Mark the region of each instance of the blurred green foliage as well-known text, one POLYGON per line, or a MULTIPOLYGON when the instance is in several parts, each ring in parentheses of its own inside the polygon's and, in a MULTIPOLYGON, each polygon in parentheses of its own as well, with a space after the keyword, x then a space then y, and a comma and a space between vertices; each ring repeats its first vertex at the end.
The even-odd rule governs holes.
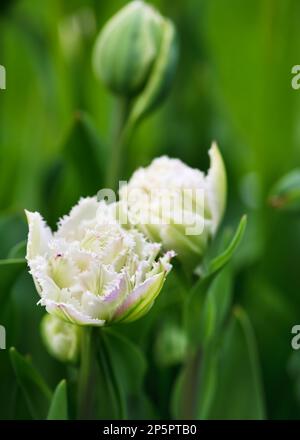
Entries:
MULTIPOLYGON (((273 419, 300 418, 299 385, 300 366, 295 361, 292 375, 289 367, 293 353, 290 343, 292 326, 300 322, 300 219, 298 215, 274 211, 266 202, 272 186, 281 176, 300 164, 300 94, 291 87, 291 66, 299 64, 300 42, 298 34, 300 3, 296 0, 186 0, 157 0, 152 2, 177 25, 181 54, 175 82, 166 104, 140 126, 127 149, 124 159, 124 179, 128 178, 136 167, 147 164, 155 156, 165 154, 180 158, 192 166, 204 169, 208 166, 207 151, 213 138, 217 140, 224 157, 228 173, 229 201, 224 225, 237 223, 242 213, 248 213, 248 226, 245 238, 230 268, 232 278, 219 288, 219 294, 211 292, 212 306, 229 284, 231 301, 245 309, 255 330, 249 330, 248 318, 238 308, 227 318, 231 323, 225 333, 219 329, 217 339, 224 342, 218 352, 223 366, 220 371, 218 361, 207 352, 201 376, 206 387, 216 387, 216 392, 210 401, 195 404, 198 417, 265 417, 273 419), (245 365, 245 344, 251 345, 252 361, 245 365), (251 393, 251 400, 244 399, 239 407, 238 384, 241 393, 251 393), (261 365, 262 383, 253 370, 253 362, 261 365), (258 354, 252 345, 255 336, 257 340, 258 354), (265 411, 261 404, 265 397, 265 411)), ((58 217, 66 213, 80 196, 95 194, 103 186, 105 166, 109 153, 105 146, 112 128, 112 98, 93 75, 91 65, 92 47, 99 29, 126 1, 101 2, 94 0, 7 0, 0 5, 0 62, 7 70, 7 89, 0 92, 0 259, 6 259, 13 247, 26 238, 27 230, 23 213, 24 208, 41 211, 53 227, 58 217)), ((7 328, 7 346, 16 346, 21 353, 28 353, 53 391, 61 379, 66 377, 66 368, 49 357, 41 341, 39 325, 43 310, 35 305, 38 298, 19 249, 11 262, 0 261, 0 323, 7 328)), ((158 331, 158 313, 168 307, 172 321, 177 318, 174 304, 180 300, 182 293, 172 274, 158 303, 148 316, 126 328, 125 334, 144 350, 149 363, 146 373, 143 358, 128 349, 127 356, 139 357, 140 376, 146 375, 146 388, 155 404, 143 403, 148 412, 140 417, 169 417, 172 411, 167 398, 171 393, 180 367, 156 364, 151 353, 156 348, 146 341, 158 331), (160 381, 153 389, 154 378, 160 381)), ((13 372, 8 350, 0 350, 0 418, 30 418, 13 372)), ((66 413, 66 389, 63 381, 55 391, 48 417, 52 418, 60 406, 66 413)), ((28 377, 33 374, 30 361, 12 351, 13 364, 16 371, 25 361, 28 377)), ((45 407, 33 391, 33 414, 36 405, 46 419, 45 407)), ((41 384, 48 401, 52 395, 42 380, 34 378, 35 387, 41 384)), ((128 399, 128 389, 122 389, 124 399, 128 399)), ((122 355, 121 351, 110 353, 114 358, 122 355)), ((32 397, 31 382, 27 396, 32 397)))

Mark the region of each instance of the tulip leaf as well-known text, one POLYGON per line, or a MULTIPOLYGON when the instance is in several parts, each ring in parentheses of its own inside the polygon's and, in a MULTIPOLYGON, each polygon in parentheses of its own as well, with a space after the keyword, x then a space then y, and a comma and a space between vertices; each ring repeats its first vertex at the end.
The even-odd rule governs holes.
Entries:
POLYGON ((142 392, 142 385, 146 367, 145 359, 139 349, 129 340, 109 329, 102 332, 99 348, 102 360, 101 361, 102 365, 106 364, 104 370, 108 376, 111 391, 115 393, 115 401, 118 405, 116 416, 120 418, 130 418, 137 410, 142 411, 139 407, 139 399, 144 399, 142 392))
POLYGON ((244 235, 247 223, 247 217, 244 215, 241 219, 238 226, 236 231, 232 239, 227 247, 221 254, 214 258, 209 262, 207 272, 204 276, 210 276, 221 270, 225 265, 229 262, 241 241, 244 235))
MULTIPOLYGON (((218 380, 214 398, 210 408, 206 413, 206 416, 212 419, 224 418, 225 419, 263 419, 265 416, 264 401, 256 343, 254 333, 248 317, 245 311, 241 308, 236 308, 224 335, 221 334, 222 342, 219 353, 219 358, 217 374, 218 380)), ((199 417, 204 412, 200 405, 199 412, 199 417)))
POLYGON ((99 402, 97 412, 97 417, 102 420, 109 419, 118 419, 123 418, 123 407, 124 403, 122 400, 110 362, 109 356, 107 352, 105 344, 101 343, 103 342, 101 339, 97 352, 97 357, 99 370, 97 386, 99 397, 99 402), (105 396, 105 403, 103 403, 103 396, 105 396))
POLYGON ((204 306, 207 289, 206 285, 202 282, 198 281, 190 293, 187 297, 184 303, 184 307, 183 311, 184 315, 184 324, 186 333, 188 336, 189 345, 193 345, 198 346, 201 340, 200 325, 200 317, 202 313, 204 306))
POLYGON ((47 420, 66 420, 68 419, 68 415, 67 392, 67 385, 66 380, 62 380, 57 386, 53 394, 53 395, 49 411, 48 413, 47 420))
POLYGON ((200 335, 204 345, 206 346, 213 338, 217 337, 230 310, 232 295, 232 277, 230 269, 226 268, 219 273, 213 281, 207 293, 204 303, 203 309, 199 319, 200 327, 200 335))
POLYGON ((15 348, 10 348, 10 354, 11 362, 16 375, 17 381, 22 391, 31 415, 35 419, 45 419, 50 405, 52 393, 42 377, 29 360, 17 352, 15 348))
POLYGON ((217 338, 209 341, 203 349, 198 348, 194 354, 188 358, 176 380, 172 397, 172 413, 174 418, 195 419, 263 419, 265 415, 264 404, 259 365, 254 334, 249 320, 245 312, 240 308, 236 308, 225 330, 218 333, 217 338))
POLYGON ((25 259, 21 258, 13 258, 7 259, 0 260, 0 304, 5 301, 6 298, 8 298, 8 294, 16 279, 20 274, 26 267, 26 263, 25 259))
POLYGON ((130 392, 137 393, 140 391, 146 368, 145 360, 142 354, 136 345, 133 344, 130 340, 111 330, 105 330, 104 339, 112 361, 118 373, 118 378, 125 392, 130 393, 130 392), (123 359, 124 367, 128 367, 120 370, 118 366, 123 359))
POLYGON ((276 209, 290 211, 300 211, 300 169, 295 169, 284 176, 278 181, 272 189, 269 198, 269 202, 272 207, 276 209))
POLYGON ((194 354, 189 357, 178 376, 174 386, 171 402, 171 410, 172 414, 175 419, 206 419, 215 395, 217 386, 218 370, 218 351, 215 343, 209 345, 203 350, 198 347, 194 354))
POLYGON ((171 398, 171 412, 173 419, 178 420, 192 419, 193 418, 195 402, 195 385, 197 382, 197 376, 198 376, 201 363, 201 358, 199 354, 195 355, 192 355, 188 357, 186 361, 178 375, 175 381, 171 398))
POLYGON ((198 283, 186 300, 185 305, 185 325, 189 340, 189 343, 195 346, 205 345, 219 333, 230 309, 232 294, 232 276, 230 267, 226 267, 212 279, 210 284, 202 283, 198 283))

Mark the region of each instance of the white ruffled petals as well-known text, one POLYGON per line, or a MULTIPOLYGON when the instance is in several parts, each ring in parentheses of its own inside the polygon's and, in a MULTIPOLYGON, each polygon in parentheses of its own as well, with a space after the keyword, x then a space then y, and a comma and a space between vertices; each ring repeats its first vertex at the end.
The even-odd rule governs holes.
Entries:
POLYGON ((164 249, 169 250, 174 249, 181 260, 188 266, 194 266, 200 263, 209 242, 216 232, 224 213, 226 202, 226 173, 223 161, 217 146, 214 142, 209 152, 210 160, 210 168, 206 174, 197 169, 192 169, 181 161, 164 156, 156 159, 146 168, 140 168, 133 175, 128 184, 121 186, 120 195, 121 202, 125 207, 132 222, 152 240, 162 242, 164 249))
POLYGON ((43 305, 49 313, 73 324, 95 326, 102 326, 115 320, 119 320, 122 309, 122 321, 133 320, 143 315, 152 305, 162 286, 166 275, 171 268, 170 261, 173 255, 169 253, 159 259, 160 244, 149 242, 142 233, 133 228, 125 229, 116 221, 116 207, 102 202, 97 202, 96 198, 81 199, 69 215, 60 220, 57 230, 53 235, 39 214, 27 212, 29 231, 27 251, 27 261, 37 289, 41 297, 39 304, 43 305))

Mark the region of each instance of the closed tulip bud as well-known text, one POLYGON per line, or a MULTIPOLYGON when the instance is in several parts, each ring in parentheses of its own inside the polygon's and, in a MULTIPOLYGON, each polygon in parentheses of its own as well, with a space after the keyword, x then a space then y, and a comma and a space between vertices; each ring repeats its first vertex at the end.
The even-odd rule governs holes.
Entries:
POLYGON ((52 315, 45 315, 42 320, 41 327, 42 338, 50 354, 61 362, 76 362, 79 356, 79 346, 80 342, 79 333, 79 327, 68 323, 52 315))
POLYGON ((171 251, 159 258, 160 244, 149 242, 141 232, 131 228, 125 230, 116 219, 116 204, 107 205, 104 201, 98 202, 96 197, 81 199, 78 205, 73 208, 69 216, 65 216, 58 225, 58 230, 54 233, 48 228, 39 213, 26 212, 29 225, 29 231, 26 258, 37 289, 41 297, 40 304, 44 306, 49 313, 72 324, 92 326, 101 326, 115 322, 127 322, 135 320, 144 315, 152 306, 164 283, 167 274, 171 268, 169 262, 173 255, 171 251))
POLYGON ((131 222, 135 224, 152 239, 163 243, 165 250, 173 249, 185 265, 196 265, 200 263, 209 241, 215 234, 222 218, 224 212, 226 200, 226 174, 223 160, 216 144, 213 144, 209 152, 211 161, 209 170, 206 175, 198 169, 193 169, 177 159, 172 159, 165 156, 154 160, 149 167, 140 169, 135 172, 127 185, 123 185, 120 190, 120 198, 128 210, 131 222))
POLYGON ((113 93, 128 97, 133 97, 137 95, 143 90, 147 90, 147 107, 153 107, 167 89, 172 78, 177 58, 177 47, 174 28, 171 22, 162 16, 152 7, 141 1, 137 0, 131 2, 110 19, 101 31, 95 44, 93 56, 93 66, 96 74, 113 93))

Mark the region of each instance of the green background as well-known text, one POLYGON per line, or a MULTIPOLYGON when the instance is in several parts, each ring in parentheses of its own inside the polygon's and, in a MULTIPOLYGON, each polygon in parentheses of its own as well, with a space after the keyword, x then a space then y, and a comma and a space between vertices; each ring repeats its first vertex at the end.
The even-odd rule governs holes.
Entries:
MULTIPOLYGON (((246 310, 254 328, 261 370, 265 417, 273 419, 300 418, 300 359, 291 347, 291 327, 300 323, 300 215, 275 212, 267 203, 268 195, 273 184, 284 174, 300 164, 300 92, 291 88, 291 66, 300 63, 300 41, 299 34, 300 4, 298 0, 160 0, 151 2, 176 23, 180 45, 180 58, 172 90, 163 106, 140 125, 127 149, 123 179, 127 179, 138 166, 148 164, 154 157, 164 154, 180 158, 191 166, 206 170, 208 166, 207 152, 212 140, 217 140, 225 161, 228 174, 229 199, 224 224, 235 225, 243 213, 248 213, 248 229, 234 262, 233 302, 246 310)), ((111 129, 113 105, 111 96, 96 79, 91 69, 91 52, 97 33, 110 16, 127 2, 123 1, 5 0, 0 7, 0 64, 5 66, 7 74, 7 89, 0 92, 0 258, 5 259, 13 246, 26 238, 27 230, 23 209, 39 210, 53 226, 60 215, 67 213, 80 196, 94 194, 104 185, 104 175, 95 168, 93 155, 97 156, 100 170, 104 170, 109 152, 105 146, 111 129), (102 144, 94 149, 88 147, 80 123, 87 113, 102 144)), ((24 271, 14 284, 9 281, 5 268, 0 274, 0 302, 8 293, 13 307, 1 301, 0 324, 6 324, 8 347, 14 344, 21 353, 29 353, 50 385, 54 387, 66 370, 47 354, 39 335, 39 322, 44 311, 35 305, 38 299, 30 277, 24 271)), ((0 418, 29 417, 24 404, 17 398, 19 391, 8 358, 8 349, 0 352, 0 418)), ((235 385, 234 380, 224 396, 224 404, 215 413, 220 417, 225 417, 235 385)), ((169 417, 167 405, 161 401, 159 412, 161 417, 169 417)), ((168 391, 170 374, 166 370, 160 378, 168 391)))

